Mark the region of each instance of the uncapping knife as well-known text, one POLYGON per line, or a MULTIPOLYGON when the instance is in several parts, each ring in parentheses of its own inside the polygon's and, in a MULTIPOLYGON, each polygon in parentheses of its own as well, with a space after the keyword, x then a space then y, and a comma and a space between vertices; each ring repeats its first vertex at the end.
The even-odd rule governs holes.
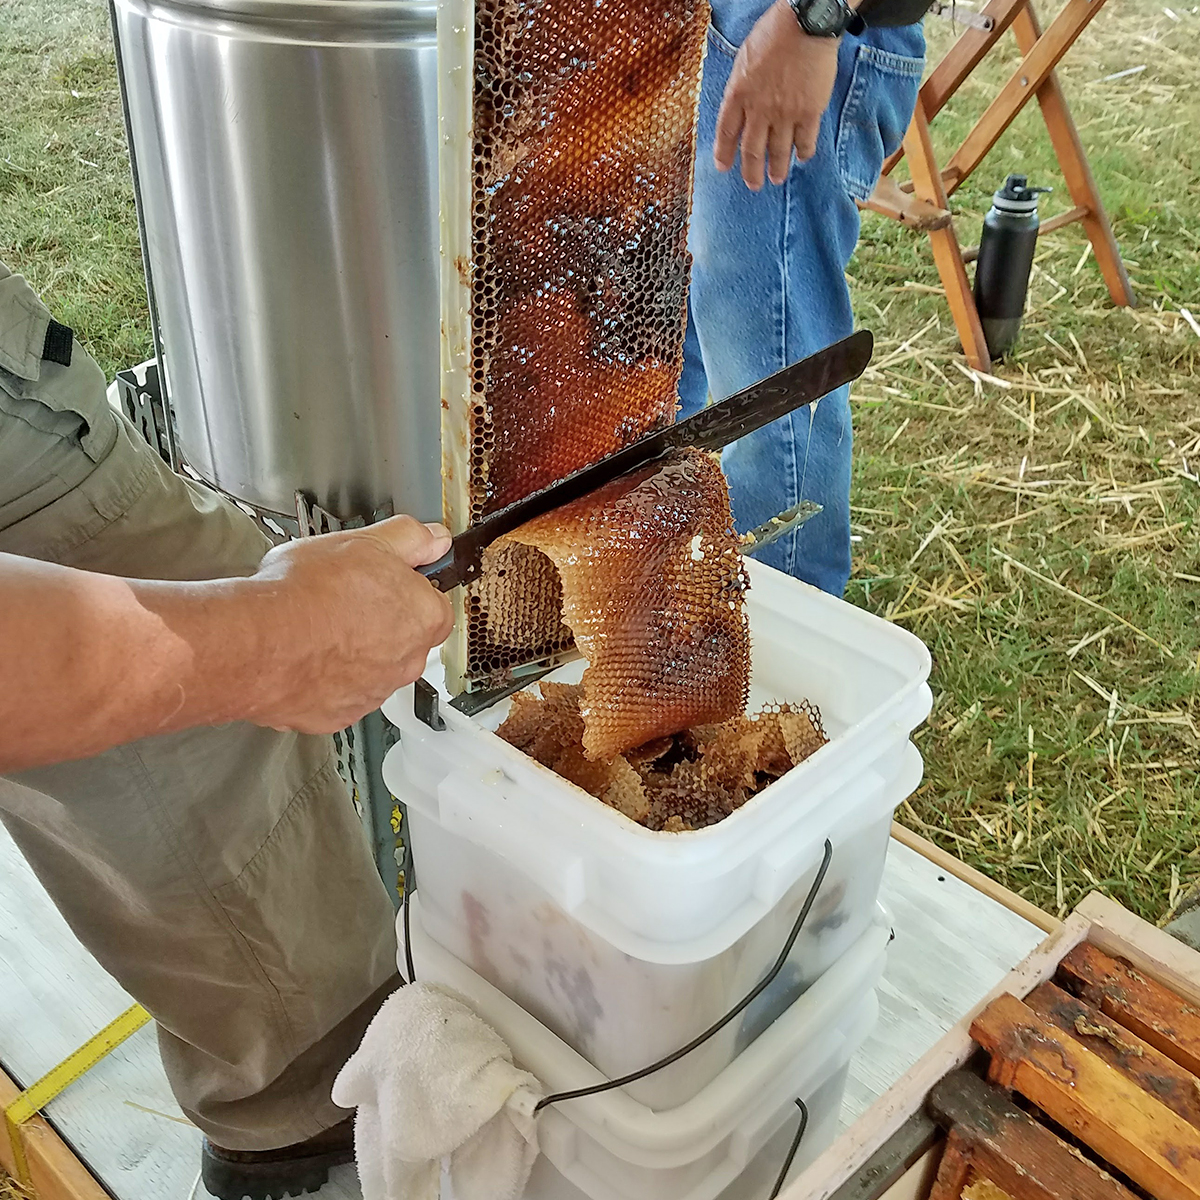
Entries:
POLYGON ((869 362, 873 346, 871 332, 862 330, 782 370, 685 420, 647 434, 630 445, 489 516, 455 537, 449 552, 440 560, 418 569, 443 593, 474 580, 480 573, 483 552, 492 542, 531 520, 585 496, 618 479, 665 458, 671 453, 688 447, 714 452, 779 418, 822 397, 859 377, 869 362))

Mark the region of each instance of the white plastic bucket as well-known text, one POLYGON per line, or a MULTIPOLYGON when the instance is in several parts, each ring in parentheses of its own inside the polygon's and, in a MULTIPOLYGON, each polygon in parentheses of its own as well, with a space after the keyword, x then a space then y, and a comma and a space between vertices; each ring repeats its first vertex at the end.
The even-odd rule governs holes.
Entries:
MULTIPOLYGON (((889 929, 877 908, 875 921, 833 968, 730 1065, 688 1102, 669 1111, 653 1112, 618 1090, 550 1106, 538 1120, 541 1153, 524 1200, 764 1200, 778 1175, 799 1122, 796 1098, 806 1103, 810 1120, 792 1169, 793 1177, 829 1145, 836 1135, 849 1061, 874 1026, 878 1009, 874 990, 885 966, 889 929)), ((553 1033, 428 937, 417 919, 411 936, 417 979, 447 985, 463 996, 509 1045, 517 1065, 533 1073, 550 1093, 603 1083, 604 1077, 553 1033)))
MULTIPOLYGON (((808 698, 819 704, 831 742, 716 826, 686 834, 653 833, 627 819, 494 736, 508 706, 501 704, 470 720, 443 702, 444 731, 434 731, 414 717, 412 689, 399 691, 383 707, 401 735, 384 762, 384 779, 407 808, 425 931, 559 1035, 609 1077, 621 1076, 665 1055, 714 1023, 760 980, 779 953, 815 876, 827 837, 835 847, 830 871, 783 974, 743 1018, 676 1066, 636 1085, 631 1094, 653 1108, 674 1107, 697 1093, 853 944, 868 927, 881 880, 893 811, 919 784, 923 764, 908 736, 930 711, 929 656, 924 644, 907 632, 761 564, 750 563, 749 615, 754 647, 751 705, 808 698)), ((432 658, 427 679, 438 684, 441 672, 432 658)), ((574 663, 558 677, 578 676, 583 666, 574 663)))

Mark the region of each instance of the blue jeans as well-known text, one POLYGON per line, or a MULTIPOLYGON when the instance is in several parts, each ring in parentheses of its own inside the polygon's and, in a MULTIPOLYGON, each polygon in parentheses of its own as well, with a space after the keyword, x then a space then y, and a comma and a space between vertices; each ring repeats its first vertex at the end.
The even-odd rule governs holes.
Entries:
MULTIPOLYGON (((885 158, 900 145, 913 111, 923 63, 924 39, 920 25, 870 31, 841 40, 837 78, 812 160, 793 163, 786 183, 754 193, 744 186, 737 166, 727 174, 717 173, 712 158, 716 118, 737 48, 766 7, 764 0, 712 0, 713 15, 701 95, 693 213, 689 243, 693 258, 685 358, 680 390, 683 417, 748 385, 852 332, 853 322, 845 270, 860 234, 856 200, 870 196, 885 158)), ((738 527, 745 533, 805 498, 823 505, 823 511, 800 529, 761 551, 759 558, 834 595, 842 595, 850 574, 850 492, 852 431, 847 387, 821 400, 815 411, 805 408, 733 444, 723 456, 738 527)))

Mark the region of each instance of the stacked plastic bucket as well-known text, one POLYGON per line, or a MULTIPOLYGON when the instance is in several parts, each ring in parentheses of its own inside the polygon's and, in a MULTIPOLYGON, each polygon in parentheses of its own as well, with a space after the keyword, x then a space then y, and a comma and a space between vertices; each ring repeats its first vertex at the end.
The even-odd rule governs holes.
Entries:
MULTIPOLYGON (((909 736, 930 710, 928 651, 909 633, 768 568, 752 563, 748 608, 754 648, 751 711, 767 702, 811 700, 819 706, 831 742, 716 826, 689 833, 651 833, 496 738, 504 704, 470 719, 442 703, 443 729, 435 730, 415 717, 412 689, 395 694, 384 710, 401 732, 384 765, 385 780, 406 807, 417 880, 412 945, 419 977, 448 984, 466 995, 510 1044, 516 1060, 556 1093, 628 1075, 670 1054, 715 1024, 760 982, 777 960, 817 876, 828 838, 834 854, 784 969, 745 1012, 683 1059, 629 1086, 546 1109, 529 1200, 767 1200, 797 1130, 802 1100, 808 1121, 792 1171, 803 1169, 835 1136, 849 1061, 872 1026, 889 931, 877 903, 893 812, 921 780, 922 762, 909 736)), ((575 663, 558 677, 576 679, 583 667, 575 663)))

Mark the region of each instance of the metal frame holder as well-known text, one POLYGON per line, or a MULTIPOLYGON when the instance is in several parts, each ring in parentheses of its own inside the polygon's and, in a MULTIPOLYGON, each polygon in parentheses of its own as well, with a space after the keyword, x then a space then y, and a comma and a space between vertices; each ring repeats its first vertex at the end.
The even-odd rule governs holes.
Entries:
POLYGON ((135 426, 149 444, 174 471, 179 471, 180 465, 172 419, 162 391, 158 360, 151 360, 137 367, 120 370, 116 374, 117 393, 123 413, 135 426))
MULTIPOLYGON (((334 736, 339 771, 362 822, 378 868, 394 904, 398 909, 402 871, 394 814, 398 805, 382 781, 382 758, 397 738, 397 732, 378 710, 366 716, 350 728, 334 736)), ((187 464, 178 448, 169 404, 163 392, 158 361, 154 360, 116 372, 116 391, 121 410, 153 449, 173 471, 215 488, 187 464)), ((338 519, 303 492, 295 493, 296 513, 295 522, 280 514, 259 509, 214 488, 247 515, 273 542, 361 527, 392 515, 390 507, 378 509, 367 518, 338 519)))

